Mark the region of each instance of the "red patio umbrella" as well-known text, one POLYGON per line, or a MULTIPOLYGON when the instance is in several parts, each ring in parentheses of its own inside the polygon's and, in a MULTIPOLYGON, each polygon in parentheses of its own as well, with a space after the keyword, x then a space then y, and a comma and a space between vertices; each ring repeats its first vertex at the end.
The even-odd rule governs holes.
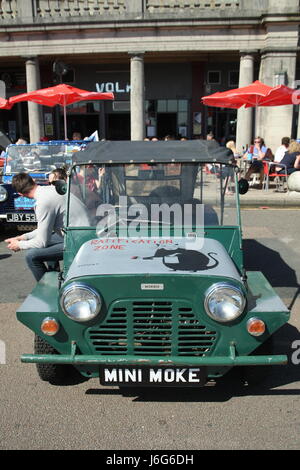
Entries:
POLYGON ((80 101, 101 100, 113 100, 114 96, 113 93, 108 93, 92 92, 84 90, 65 84, 60 84, 55 86, 37 90, 12 97, 7 100, 9 108, 3 108, 5 109, 9 109, 16 103, 24 101, 29 101, 51 107, 57 105, 63 106, 64 110, 64 121, 65 139, 67 139, 66 110, 66 106, 80 101))
POLYGON ((218 92, 207 96, 202 97, 202 101, 205 105, 217 107, 232 108, 236 109, 245 106, 246 108, 250 107, 265 106, 277 106, 291 104, 295 104, 295 94, 300 93, 300 91, 283 85, 280 85, 273 87, 268 86, 257 80, 248 86, 243 87, 222 92, 218 92))

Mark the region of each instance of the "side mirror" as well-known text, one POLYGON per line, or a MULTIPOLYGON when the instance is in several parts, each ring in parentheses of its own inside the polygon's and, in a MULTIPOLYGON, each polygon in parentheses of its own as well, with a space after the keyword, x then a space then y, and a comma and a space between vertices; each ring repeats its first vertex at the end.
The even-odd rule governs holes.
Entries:
POLYGON ((243 178, 241 178, 238 182, 238 188, 239 194, 243 194, 242 195, 247 193, 249 189, 249 184, 247 180, 243 178))
POLYGON ((53 182, 54 185, 57 193, 60 195, 65 195, 67 191, 67 185, 66 181, 62 180, 57 180, 53 182))

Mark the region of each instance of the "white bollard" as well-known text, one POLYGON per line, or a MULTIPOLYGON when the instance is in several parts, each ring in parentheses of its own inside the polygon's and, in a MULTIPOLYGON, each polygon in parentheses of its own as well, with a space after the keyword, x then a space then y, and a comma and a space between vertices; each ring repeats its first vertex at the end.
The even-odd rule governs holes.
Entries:
POLYGON ((295 191, 300 192, 300 171, 294 171, 288 178, 288 187, 289 191, 295 191))

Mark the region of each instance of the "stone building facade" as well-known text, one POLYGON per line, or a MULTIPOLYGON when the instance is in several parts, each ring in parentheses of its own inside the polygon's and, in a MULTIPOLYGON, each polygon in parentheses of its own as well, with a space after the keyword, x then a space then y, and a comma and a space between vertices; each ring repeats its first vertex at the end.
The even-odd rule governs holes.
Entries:
MULTIPOLYGON (((129 139, 140 140, 147 137, 169 134, 191 138, 205 135, 211 130, 221 142, 235 136, 239 150, 251 143, 254 135, 262 135, 268 146, 274 149, 279 145, 282 136, 300 137, 300 128, 297 105, 235 110, 205 107, 201 102, 201 97, 215 92, 246 85, 257 79, 271 86, 282 83, 295 87, 300 79, 299 60, 299 23, 300 15, 299 0, 90 0, 0 0, 0 94, 6 97, 63 82, 88 90, 112 91, 116 94, 114 102, 81 103, 67 108, 69 138, 74 130, 78 130, 85 136, 98 129, 101 137, 109 139, 129 139)), ((9 111, 0 111, 0 127, 14 139, 26 134, 32 142, 45 135, 49 138, 59 138, 62 134, 62 110, 49 108, 32 103, 20 103, 9 111)))

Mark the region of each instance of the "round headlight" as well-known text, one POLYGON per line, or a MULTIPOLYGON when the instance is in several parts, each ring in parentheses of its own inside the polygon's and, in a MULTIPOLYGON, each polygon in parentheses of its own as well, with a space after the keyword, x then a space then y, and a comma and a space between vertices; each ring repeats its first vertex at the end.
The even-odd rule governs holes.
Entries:
POLYGON ((8 197, 8 193, 4 186, 0 185, 0 202, 2 202, 6 201, 8 197))
POLYGON ((97 316, 101 308, 102 303, 101 298, 98 292, 92 288, 86 285, 77 283, 72 283, 63 291, 60 302, 62 309, 66 315, 71 319, 78 322, 85 322, 91 320, 97 316))
POLYGON ((207 313, 210 317, 219 322, 229 322, 234 320, 241 315, 245 307, 246 300, 244 294, 239 288, 230 284, 220 283, 212 286, 206 294, 204 306, 207 313))

